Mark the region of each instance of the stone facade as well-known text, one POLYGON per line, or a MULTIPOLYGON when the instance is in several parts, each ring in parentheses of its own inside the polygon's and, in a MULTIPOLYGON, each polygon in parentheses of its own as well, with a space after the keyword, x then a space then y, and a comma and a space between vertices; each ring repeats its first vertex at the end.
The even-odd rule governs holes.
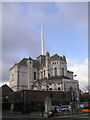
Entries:
POLYGON ((76 99, 77 100, 79 100, 79 87, 78 80, 74 80, 73 77, 73 72, 67 70, 67 66, 66 57, 64 56, 62 57, 56 54, 50 57, 49 51, 48 53, 47 51, 46 55, 41 55, 35 59, 29 58, 31 57, 22 59, 19 63, 15 64, 11 69, 10 67, 10 72, 9 84, 11 88, 15 91, 23 90, 41 90, 61 91, 73 91, 75 96, 77 96, 76 99))

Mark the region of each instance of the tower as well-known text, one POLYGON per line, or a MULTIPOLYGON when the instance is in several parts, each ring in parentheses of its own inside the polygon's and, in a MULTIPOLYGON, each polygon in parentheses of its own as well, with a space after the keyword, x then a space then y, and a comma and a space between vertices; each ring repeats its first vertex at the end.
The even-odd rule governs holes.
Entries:
POLYGON ((49 63, 50 59, 50 55, 48 51, 46 54, 46 74, 47 80, 50 76, 49 70, 49 66, 50 62, 49 63))
POLYGON ((32 87, 33 79, 33 62, 31 58, 30 57, 27 61, 28 69, 28 75, 27 73, 28 81, 28 90, 31 90, 32 89, 31 85, 32 87))
POLYGON ((44 53, 44 45, 43 32, 43 17, 41 17, 41 55, 45 54, 44 53))

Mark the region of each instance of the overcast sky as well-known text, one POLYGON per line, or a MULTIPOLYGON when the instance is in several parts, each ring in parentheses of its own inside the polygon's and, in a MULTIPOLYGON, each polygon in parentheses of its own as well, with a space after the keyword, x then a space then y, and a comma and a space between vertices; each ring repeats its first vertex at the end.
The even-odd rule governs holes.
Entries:
POLYGON ((77 77, 74 79, 78 79, 80 84, 80 88, 83 90, 87 89, 84 87, 88 82, 88 4, 87 2, 81 3, 83 2, 77 3, 72 3, 66 2, 62 3, 58 2, 48 3, 39 3, 41 2, 36 3, 32 3, 28 2, 28 3, 23 2, 19 3, 8 3, 8 2, 2 4, 2 38, 3 68, 3 83, 8 83, 9 81, 9 68, 13 66, 15 63, 19 62, 22 58, 31 56, 29 57, 35 58, 41 54, 41 16, 43 16, 44 38, 44 54, 48 51, 49 51, 51 56, 56 53, 60 55, 60 56, 65 55, 67 58, 68 65, 68 69, 74 71, 74 74, 77 74, 77 77))

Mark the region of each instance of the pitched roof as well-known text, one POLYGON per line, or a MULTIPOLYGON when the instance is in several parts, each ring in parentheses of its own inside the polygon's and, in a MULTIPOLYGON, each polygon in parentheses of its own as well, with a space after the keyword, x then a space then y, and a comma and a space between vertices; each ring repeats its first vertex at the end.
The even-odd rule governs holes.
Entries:
POLYGON ((23 65, 27 65, 27 60, 32 60, 33 62, 33 66, 35 67, 39 67, 40 65, 40 64, 38 60, 35 60, 30 57, 28 58, 24 58, 18 63, 16 64, 23 65))
POLYGON ((44 60, 45 62, 45 55, 41 55, 35 59, 38 60, 40 64, 40 65, 43 64, 44 60))
POLYGON ((39 67, 40 65, 39 61, 37 60, 33 60, 33 67, 39 67))
POLYGON ((57 54, 56 54, 52 56, 51 55, 50 59, 55 60, 60 60, 60 56, 57 54))
MULTIPOLYGON (((35 59, 30 58, 32 57, 27 58, 23 58, 20 62, 15 64, 12 68, 9 69, 11 69, 16 65, 22 65, 27 66, 27 60, 32 60, 33 62, 33 67, 40 67, 41 65, 41 67, 45 65, 45 55, 41 55, 35 59)), ((57 54, 55 54, 49 58, 51 59, 49 60, 66 60, 64 55, 63 57, 62 57, 57 54)), ((48 53, 48 52, 47 51, 47 53, 48 53)))
POLYGON ((45 55, 41 55, 36 58, 37 59, 40 57, 45 57, 45 55))
POLYGON ((15 92, 6 84, 1 86, 2 90, 2 95, 7 94, 11 92, 15 92))
POLYGON ((16 64, 23 65, 27 65, 27 62, 28 58, 24 58, 18 63, 16 64))

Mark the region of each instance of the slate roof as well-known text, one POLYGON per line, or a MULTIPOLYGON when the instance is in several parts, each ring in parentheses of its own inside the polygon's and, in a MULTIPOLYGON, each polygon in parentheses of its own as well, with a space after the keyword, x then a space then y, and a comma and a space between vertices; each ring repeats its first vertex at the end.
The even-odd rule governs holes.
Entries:
POLYGON ((60 56, 56 54, 52 56, 49 58, 55 60, 57 59, 60 59, 60 56))
POLYGON ((28 58, 24 58, 18 63, 16 64, 20 65, 27 65, 27 62, 28 58))
POLYGON ((2 93, 3 95, 11 92, 15 92, 6 84, 4 86, 3 84, 0 88, 2 88, 2 93))
POLYGON ((36 67, 40 67, 40 64, 38 60, 33 60, 33 66, 36 67))
MULTIPOLYGON (((12 68, 9 69, 11 69, 16 65, 22 65, 27 66, 27 60, 32 60, 33 62, 33 67, 37 67, 37 68, 41 66, 41 67, 45 65, 45 55, 41 55, 35 59, 30 58, 32 57, 27 58, 23 58, 20 62, 15 64, 12 68), (41 58, 39 61, 40 56, 41 58), (41 59, 41 64, 40 62, 41 59)), ((61 59, 65 60, 66 59, 62 57, 57 54, 55 54, 49 58, 51 59, 49 60, 63 60, 61 59)))
POLYGON ((35 59, 38 60, 41 66, 45 61, 45 55, 41 55, 35 59))
POLYGON ((49 58, 52 60, 62 60, 64 58, 58 55, 59 54, 55 54, 49 58))
POLYGON ((39 67, 40 65, 39 61, 37 60, 35 60, 30 57, 28 58, 24 58, 18 63, 16 64, 21 65, 27 65, 27 60, 32 60, 33 62, 33 67, 39 67))
POLYGON ((40 57, 47 57, 45 55, 41 55, 36 58, 37 59, 40 57))

